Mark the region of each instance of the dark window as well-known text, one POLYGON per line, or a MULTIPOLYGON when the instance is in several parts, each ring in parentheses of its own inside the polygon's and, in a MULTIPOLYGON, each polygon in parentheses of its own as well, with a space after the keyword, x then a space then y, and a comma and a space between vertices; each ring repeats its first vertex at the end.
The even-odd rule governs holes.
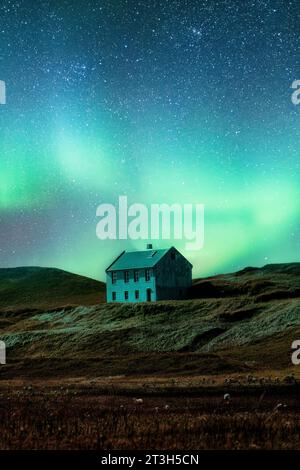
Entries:
POLYGON ((124 295, 125 300, 128 300, 128 291, 126 291, 125 290, 124 295))
POLYGON ((117 280, 117 272, 112 272, 112 284, 115 284, 117 280))
POLYGON ((124 271, 124 282, 127 283, 129 282, 129 271, 124 271))
POLYGON ((149 282, 150 280, 150 271, 151 270, 147 269, 145 271, 145 281, 149 282))
POLYGON ((136 290, 135 293, 135 299, 139 299, 139 290, 136 290))
POLYGON ((116 301, 116 292, 112 292, 112 300, 115 301, 116 301))
POLYGON ((134 282, 138 282, 139 280, 139 272, 135 270, 134 273, 134 282))
POLYGON ((176 254, 177 253, 173 252, 171 254, 171 259, 174 260, 176 259, 176 254))

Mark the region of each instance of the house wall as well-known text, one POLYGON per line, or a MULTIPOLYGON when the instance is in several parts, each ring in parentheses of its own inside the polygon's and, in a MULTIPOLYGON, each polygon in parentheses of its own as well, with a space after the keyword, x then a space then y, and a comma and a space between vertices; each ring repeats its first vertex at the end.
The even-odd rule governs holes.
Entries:
POLYGON ((177 299, 186 298, 188 290, 192 284, 192 267, 188 261, 173 247, 158 263, 155 268, 156 280, 156 294, 157 300, 177 299), (174 255, 176 259, 172 259, 174 255))
POLYGON ((117 280, 115 284, 112 284, 112 272, 108 272, 106 277, 107 295, 107 302, 112 302, 112 292, 116 292, 116 302, 147 302, 147 289, 151 289, 151 300, 153 301, 157 300, 156 293, 156 287, 155 282, 154 273, 152 268, 150 268, 150 280, 148 281, 145 280, 145 269, 138 269, 139 275, 139 281, 137 282, 134 281, 134 270, 129 270, 129 282, 125 283, 124 278, 124 271, 117 271, 117 280), (135 290, 139 290, 139 298, 138 301, 135 297, 135 290), (125 300, 125 296, 123 292, 128 291, 128 300, 125 300))

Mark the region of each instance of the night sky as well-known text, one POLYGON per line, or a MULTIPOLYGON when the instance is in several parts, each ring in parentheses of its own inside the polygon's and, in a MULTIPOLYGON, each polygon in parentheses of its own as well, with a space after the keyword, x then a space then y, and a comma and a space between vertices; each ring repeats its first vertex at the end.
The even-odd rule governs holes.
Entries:
MULTIPOLYGON (((251 265, 261 266, 268 263, 300 261, 300 107, 291 103, 293 81, 300 78, 300 0, 214 1, 130 0, 61 0, 57 1, 27 0, 2 0, 0 6, 0 79, 6 82, 7 104, 0 107, 0 267, 31 265, 56 267, 104 280, 104 268, 123 249, 141 249, 146 241, 100 241, 96 236, 96 207, 103 202, 116 203, 119 195, 127 195, 130 203, 205 203, 205 245, 202 251, 185 252, 185 240, 174 244, 193 262, 195 276, 232 271, 251 265)), ((155 247, 167 247, 172 241, 154 242, 155 247)))

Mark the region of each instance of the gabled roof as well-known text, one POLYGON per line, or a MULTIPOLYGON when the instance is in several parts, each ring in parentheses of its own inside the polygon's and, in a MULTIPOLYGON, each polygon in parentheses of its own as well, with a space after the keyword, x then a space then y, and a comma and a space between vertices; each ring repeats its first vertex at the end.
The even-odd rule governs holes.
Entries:
POLYGON ((120 254, 106 270, 106 272, 111 271, 117 270, 145 268, 150 268, 155 266, 158 262, 170 249, 159 249, 158 250, 150 249, 142 251, 124 252, 120 254))

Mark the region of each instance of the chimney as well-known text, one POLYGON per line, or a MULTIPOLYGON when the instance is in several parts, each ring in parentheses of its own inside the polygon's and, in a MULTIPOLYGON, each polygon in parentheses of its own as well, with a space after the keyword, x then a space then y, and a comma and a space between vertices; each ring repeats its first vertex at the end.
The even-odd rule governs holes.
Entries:
POLYGON ((151 244, 147 244, 147 250, 152 250, 153 249, 153 245, 151 244))

